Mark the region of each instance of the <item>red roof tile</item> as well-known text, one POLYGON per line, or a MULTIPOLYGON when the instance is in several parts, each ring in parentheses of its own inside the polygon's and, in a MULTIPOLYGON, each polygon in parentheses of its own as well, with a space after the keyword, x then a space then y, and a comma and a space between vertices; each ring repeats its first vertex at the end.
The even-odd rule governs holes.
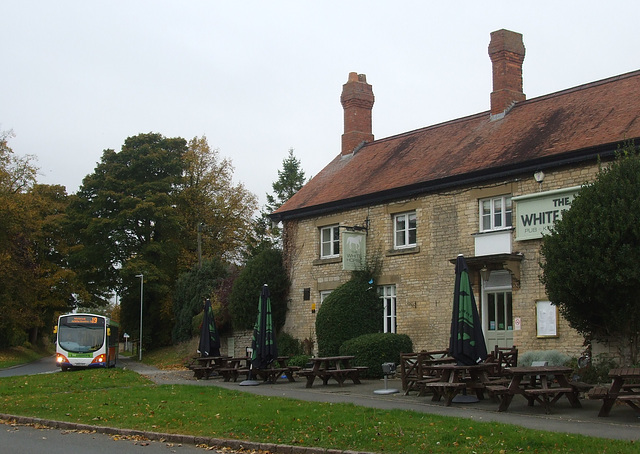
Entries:
POLYGON ((452 184, 460 184, 477 174, 488 178, 505 169, 522 169, 528 165, 540 165, 582 150, 594 150, 606 145, 612 146, 627 139, 640 138, 640 70, 622 75, 518 103, 501 119, 491 120, 488 111, 482 113, 371 142, 352 155, 338 156, 288 201, 274 213, 276 218, 294 217, 321 211, 330 211, 360 204, 365 200, 390 198, 405 195, 407 190, 426 192, 448 181, 452 184))

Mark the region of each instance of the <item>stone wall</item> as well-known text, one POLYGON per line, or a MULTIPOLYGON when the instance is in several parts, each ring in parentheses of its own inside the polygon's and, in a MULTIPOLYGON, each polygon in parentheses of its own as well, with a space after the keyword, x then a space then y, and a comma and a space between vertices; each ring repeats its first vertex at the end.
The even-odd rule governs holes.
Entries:
MULTIPOLYGON (((576 186, 593 179, 598 169, 597 164, 576 168, 565 168, 547 172, 543 183, 538 183, 528 174, 514 180, 497 182, 480 187, 464 187, 391 203, 350 210, 325 216, 309 218, 288 222, 285 226, 288 244, 285 250, 291 275, 291 287, 289 309, 284 330, 301 341, 307 338, 315 340, 315 319, 320 306, 320 291, 333 289, 350 279, 350 271, 342 271, 342 262, 338 259, 320 260, 319 241, 319 229, 324 226, 339 224, 343 226, 364 225, 368 219, 367 258, 382 260, 382 273, 376 285, 396 284, 397 298, 397 332, 409 335, 413 339, 414 350, 448 348, 454 277, 453 261, 459 253, 471 258, 475 254, 473 234, 479 231, 478 199, 485 193, 499 192, 505 188, 513 196, 576 186), (417 244, 415 248, 393 251, 393 214, 415 210, 417 217, 417 244), (304 291, 309 288, 310 300, 304 300, 304 291), (311 312, 315 303, 316 313, 311 312)), ((536 332, 536 301, 546 299, 544 288, 538 279, 541 273, 539 251, 541 240, 516 241, 512 230, 512 251, 523 254, 519 276, 514 276, 513 297, 513 316, 521 319, 521 329, 513 332, 514 342, 522 352, 532 350, 558 350, 571 355, 578 355, 582 350, 582 338, 560 318, 557 337, 538 338, 536 332)), ((474 285, 475 300, 480 301, 478 276, 474 285)))

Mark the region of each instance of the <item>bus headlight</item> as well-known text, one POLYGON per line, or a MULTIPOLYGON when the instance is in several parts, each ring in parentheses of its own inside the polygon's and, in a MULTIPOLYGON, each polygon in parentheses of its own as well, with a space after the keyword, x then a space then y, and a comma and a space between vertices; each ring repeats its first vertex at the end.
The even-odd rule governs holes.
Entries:
POLYGON ((56 356, 56 362, 59 366, 60 365, 63 363, 69 363, 69 360, 63 355, 59 353, 57 353, 56 356))

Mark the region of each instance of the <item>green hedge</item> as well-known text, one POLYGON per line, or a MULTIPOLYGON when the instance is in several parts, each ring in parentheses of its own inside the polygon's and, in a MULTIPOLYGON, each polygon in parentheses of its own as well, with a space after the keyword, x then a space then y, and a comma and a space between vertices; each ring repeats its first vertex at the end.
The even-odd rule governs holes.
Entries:
POLYGON ((383 320, 383 306, 375 288, 371 274, 364 272, 354 272, 353 277, 347 282, 335 289, 324 301, 320 307, 316 320, 316 331, 318 346, 318 352, 320 356, 334 356, 338 354, 340 346, 347 340, 364 334, 375 333, 381 331, 383 320))
POLYGON ((399 366, 401 353, 413 351, 413 347, 412 342, 409 336, 403 334, 383 333, 375 333, 360 336, 349 340, 343 343, 339 351, 340 355, 355 355, 354 364, 360 366, 368 366, 368 371, 362 375, 366 378, 382 378, 383 374, 381 364, 388 362, 392 362, 399 366))

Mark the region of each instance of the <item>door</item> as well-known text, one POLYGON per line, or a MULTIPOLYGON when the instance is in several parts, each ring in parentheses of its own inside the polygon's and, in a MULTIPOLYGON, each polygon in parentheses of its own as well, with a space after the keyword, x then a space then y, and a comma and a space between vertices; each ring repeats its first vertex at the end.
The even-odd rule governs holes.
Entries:
POLYGON ((490 275, 489 279, 483 283, 482 313, 483 327, 487 348, 491 351, 496 344, 500 347, 511 347, 513 345, 513 327, 511 277, 509 271, 493 271, 490 275))

